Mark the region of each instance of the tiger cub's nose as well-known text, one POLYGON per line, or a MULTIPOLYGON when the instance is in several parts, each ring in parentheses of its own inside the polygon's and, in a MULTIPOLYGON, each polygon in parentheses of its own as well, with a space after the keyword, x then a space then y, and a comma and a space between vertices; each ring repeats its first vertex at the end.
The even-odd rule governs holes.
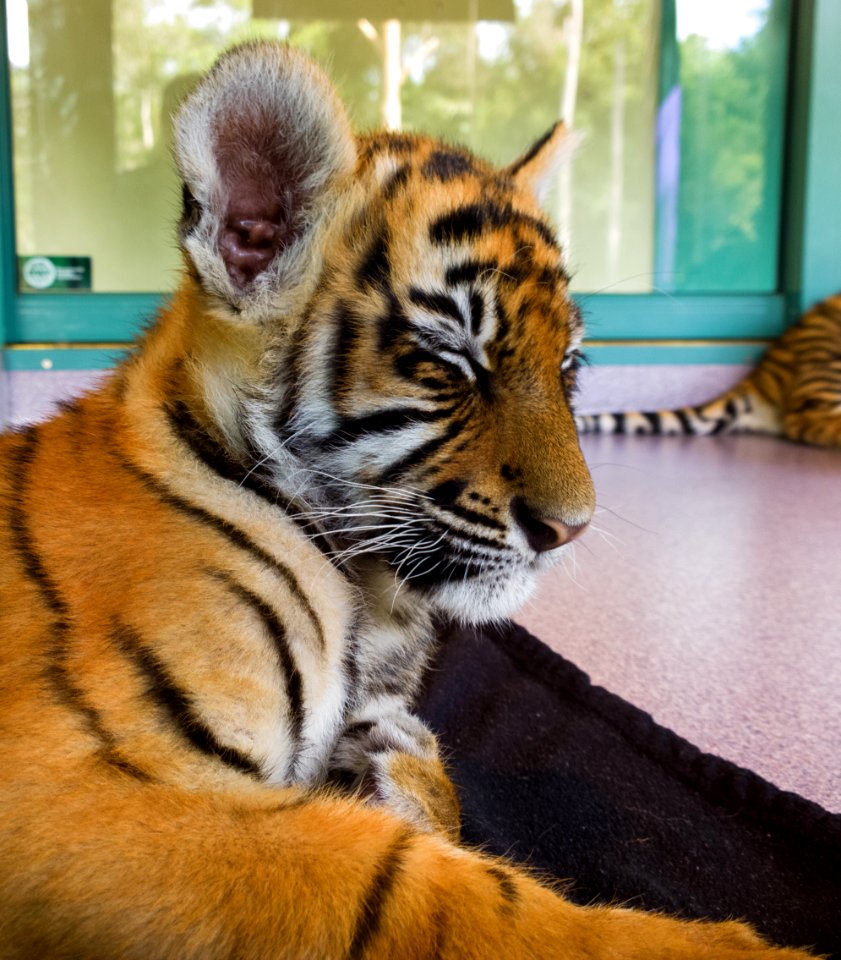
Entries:
POLYGON ((545 552, 559 547, 575 539, 582 534, 588 525, 587 521, 581 524, 568 524, 553 518, 537 515, 521 496, 515 496, 510 503, 510 511, 514 520, 524 533, 530 547, 537 552, 545 552))

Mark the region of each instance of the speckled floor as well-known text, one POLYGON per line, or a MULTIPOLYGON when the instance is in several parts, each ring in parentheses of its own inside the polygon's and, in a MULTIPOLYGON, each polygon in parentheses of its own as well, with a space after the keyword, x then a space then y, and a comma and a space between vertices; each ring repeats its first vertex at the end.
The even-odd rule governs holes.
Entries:
POLYGON ((812 449, 769 438, 742 436, 717 438, 584 438, 583 445, 595 479, 601 509, 592 528, 576 547, 575 561, 546 575, 539 593, 517 619, 606 687, 653 714, 654 718, 705 749, 751 768, 783 788, 797 791, 834 811, 841 811, 841 452, 812 449))

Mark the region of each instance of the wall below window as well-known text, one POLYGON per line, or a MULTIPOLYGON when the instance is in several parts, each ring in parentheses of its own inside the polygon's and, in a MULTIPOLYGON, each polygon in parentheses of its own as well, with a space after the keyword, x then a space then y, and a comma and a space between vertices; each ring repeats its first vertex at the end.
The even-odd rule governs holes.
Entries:
POLYGON ((5 415, 7 423, 15 425, 37 421, 48 417, 59 402, 78 395, 93 388, 106 375, 108 371, 61 371, 51 372, 29 371, 0 372, 0 377, 5 382, 6 406, 5 415))
POLYGON ((630 365, 598 364, 582 369, 580 376, 581 388, 576 403, 576 410, 581 413, 594 413, 613 410, 654 409, 670 408, 705 402, 734 385, 752 369, 751 365, 735 364, 637 364, 630 365))
MULTIPOLYGON (((617 365, 605 364, 584 368, 580 375, 581 388, 575 407, 582 413, 610 410, 647 409, 678 406, 703 402, 733 385, 749 371, 750 367, 733 364, 697 364, 617 365)), ((106 375, 107 371, 76 370, 72 371, 11 371, 0 374, 0 390, 5 386, 7 397, 7 422, 14 424, 32 422, 48 416, 57 403, 92 388, 106 375)))

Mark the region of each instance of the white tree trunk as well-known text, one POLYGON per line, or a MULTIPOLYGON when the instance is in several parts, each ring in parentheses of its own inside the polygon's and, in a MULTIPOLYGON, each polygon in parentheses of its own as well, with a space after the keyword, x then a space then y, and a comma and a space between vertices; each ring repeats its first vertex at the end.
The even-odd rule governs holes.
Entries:
POLYGON ((626 60, 624 43, 621 39, 617 41, 614 53, 614 76, 611 125, 611 165, 607 241, 607 283, 615 283, 618 279, 619 258, 622 236, 622 211, 624 196, 624 152, 625 82, 626 60))
POLYGON ((383 84, 382 121, 385 128, 389 130, 400 130, 402 126, 402 114, 401 91, 403 76, 401 57, 401 25, 399 20, 391 19, 383 23, 383 84))
MULTIPOLYGON (((560 108, 560 116, 570 131, 574 129, 583 32, 584 10, 584 0, 569 0, 569 14, 565 23, 567 58, 560 108)), ((570 246, 572 211, 572 159, 567 159, 561 170, 559 180, 557 216, 560 242, 563 250, 568 251, 570 246)))

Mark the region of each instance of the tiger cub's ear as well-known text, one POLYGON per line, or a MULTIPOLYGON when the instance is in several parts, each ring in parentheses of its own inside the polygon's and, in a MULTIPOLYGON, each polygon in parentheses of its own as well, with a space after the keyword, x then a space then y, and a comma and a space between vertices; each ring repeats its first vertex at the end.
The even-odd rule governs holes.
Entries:
POLYGON ((287 46, 267 41, 239 45, 223 55, 184 103, 175 119, 175 155, 183 182, 184 210, 179 229, 181 244, 199 276, 204 289, 230 307, 240 318, 258 321, 290 314, 306 298, 318 275, 326 225, 335 217, 337 203, 355 165, 356 151, 347 116, 329 80, 307 56, 287 46))
POLYGON ((518 185, 534 194, 541 203, 546 199, 554 177, 564 162, 568 162, 579 143, 579 137, 568 130, 562 121, 558 121, 517 160, 507 168, 506 172, 513 177, 518 185))

